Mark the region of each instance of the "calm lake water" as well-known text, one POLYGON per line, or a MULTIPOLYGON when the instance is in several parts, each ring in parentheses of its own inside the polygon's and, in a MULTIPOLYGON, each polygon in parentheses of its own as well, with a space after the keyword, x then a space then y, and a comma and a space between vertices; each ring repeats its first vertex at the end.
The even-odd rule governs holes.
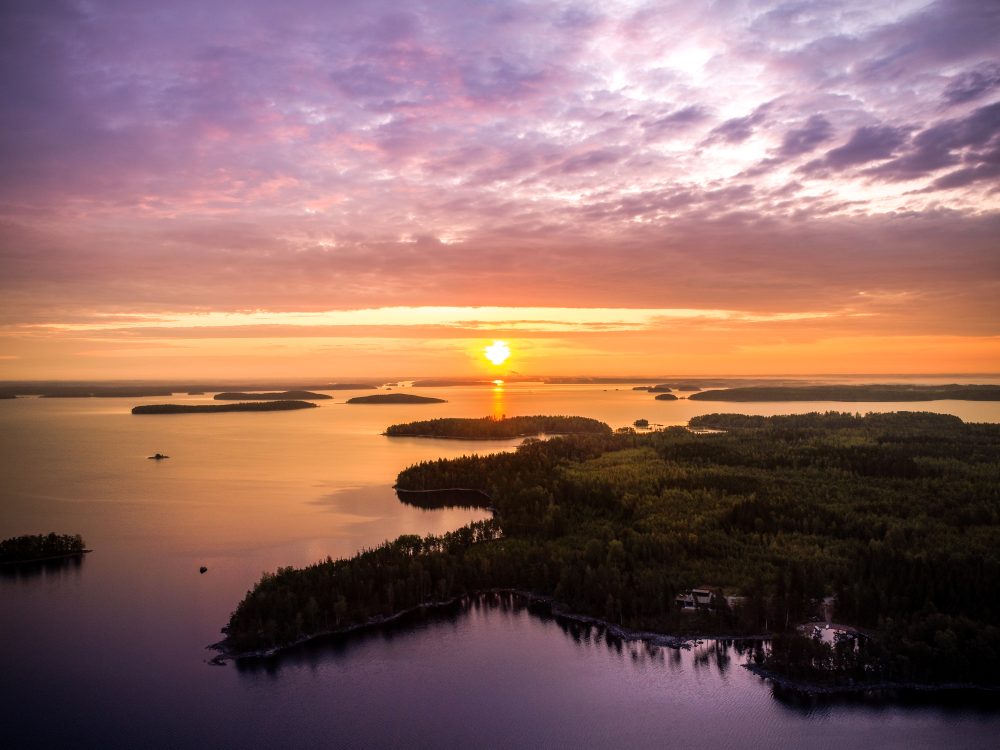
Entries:
MULTIPOLYGON (((723 411, 763 414, 835 410, 859 411, 926 410, 955 414, 969 421, 1000 422, 1000 403, 948 402, 893 404, 659 402, 626 386, 521 385, 423 389, 450 402, 437 405, 345 405, 352 392, 337 392, 317 409, 297 412, 132 416, 130 407, 169 399, 0 399, 0 537, 43 532, 81 533, 94 552, 78 563, 0 575, 0 747, 467 747, 833 747, 993 748, 1000 729, 999 696, 972 694, 878 700, 805 700, 781 693, 740 667, 746 657, 733 645, 709 641, 687 652, 612 641, 596 630, 573 629, 511 601, 477 601, 361 636, 304 647, 270 662, 209 667, 206 645, 219 639, 230 610, 265 570, 344 555, 405 533, 440 533, 485 516, 470 510, 423 511, 399 503, 390 487, 398 471, 415 461, 513 448, 517 441, 479 442, 386 438, 379 433, 390 423, 443 416, 579 414, 622 426, 642 417, 659 424, 682 424, 695 414, 723 411), (160 463, 144 458, 157 451, 172 457, 160 463)), ((209 396, 174 396, 172 402, 210 403, 209 396)))

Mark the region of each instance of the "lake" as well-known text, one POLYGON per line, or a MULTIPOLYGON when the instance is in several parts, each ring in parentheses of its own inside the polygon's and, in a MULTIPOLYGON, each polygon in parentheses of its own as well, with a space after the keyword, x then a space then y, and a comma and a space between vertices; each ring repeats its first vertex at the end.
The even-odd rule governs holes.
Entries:
POLYGON ((852 411, 927 410, 955 414, 966 420, 1000 422, 1000 402, 945 402, 894 404, 660 402, 627 386, 521 384, 424 389, 419 392, 448 399, 439 405, 346 405, 345 399, 363 392, 335 392, 316 409, 293 412, 132 416, 129 408, 140 403, 210 403, 212 395, 138 399, 19 399, 0 403, 0 538, 39 532, 80 533, 95 552, 74 563, 0 573, 0 722, 4 747, 266 747, 357 746, 736 747, 994 747, 1000 723, 996 694, 903 695, 892 699, 805 699, 780 692, 742 668, 744 646, 708 641, 690 650, 655 649, 609 639, 598 630, 567 626, 511 600, 478 599, 377 631, 304 647, 267 662, 214 667, 206 663, 231 610, 264 571, 348 554, 404 533, 441 533, 485 516, 478 510, 425 511, 401 504, 390 487, 398 471, 416 461, 511 449, 520 441, 463 441, 387 438, 380 434, 390 423, 447 416, 573 414, 598 418, 618 428, 642 417, 658 424, 683 424, 693 415, 721 411, 763 414, 835 410, 852 411), (145 459, 157 451, 172 457, 160 462, 145 459))

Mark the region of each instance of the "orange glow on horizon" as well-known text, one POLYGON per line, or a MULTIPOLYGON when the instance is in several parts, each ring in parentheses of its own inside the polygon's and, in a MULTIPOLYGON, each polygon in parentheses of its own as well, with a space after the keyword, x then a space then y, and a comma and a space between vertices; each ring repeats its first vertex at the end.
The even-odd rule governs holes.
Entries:
POLYGON ((510 357, 511 351, 507 343, 501 340, 494 340, 492 344, 484 349, 484 355, 493 365, 498 366, 504 363, 510 357))

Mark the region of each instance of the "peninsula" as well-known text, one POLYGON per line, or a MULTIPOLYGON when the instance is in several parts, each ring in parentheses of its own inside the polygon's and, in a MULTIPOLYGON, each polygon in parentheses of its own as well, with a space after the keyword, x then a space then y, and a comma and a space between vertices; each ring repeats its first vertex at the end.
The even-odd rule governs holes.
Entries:
POLYGON ((286 401, 275 401, 244 403, 199 405, 175 404, 140 405, 133 408, 130 413, 139 415, 158 414, 204 413, 225 412, 252 412, 281 411, 313 408, 317 408, 316 404, 305 401, 293 400, 286 401))
POLYGON ((303 390, 290 390, 279 392, 223 392, 215 395, 213 400, 259 401, 300 400, 312 401, 317 400, 330 400, 331 396, 303 390))
POLYGON ((692 400, 743 402, 806 401, 877 402, 900 402, 946 400, 985 401, 1000 401, 1000 385, 925 385, 873 384, 867 385, 768 386, 740 387, 721 390, 708 390, 688 396, 692 400))
POLYGON ((477 418, 446 418, 390 425, 384 433, 391 437, 413 437, 467 439, 508 439, 545 434, 575 434, 579 433, 610 434, 612 429, 606 424, 597 420, 583 417, 561 416, 522 416, 498 419, 491 417, 477 418))
POLYGON ((378 394, 354 397, 347 400, 346 404, 413 404, 446 403, 446 400, 432 397, 421 396, 413 394, 392 393, 390 394, 378 394))
POLYGON ((80 535, 61 535, 53 533, 48 534, 30 535, 19 536, 0 541, 0 564, 14 564, 38 562, 66 557, 81 555, 90 551, 85 548, 85 543, 80 535))
POLYGON ((727 431, 698 434, 681 427, 646 433, 587 434, 525 443, 514 452, 419 463, 399 473, 397 484, 409 503, 438 507, 440 498, 462 487, 461 502, 495 510, 495 517, 440 536, 404 536, 352 557, 265 575, 235 608, 219 648, 230 658, 266 654, 317 635, 347 631, 480 591, 513 590, 551 601, 562 610, 605 621, 625 637, 660 638, 654 634, 776 635, 770 653, 759 651, 753 660, 762 669, 835 687, 914 683, 995 685, 1000 662, 1000 502, 993 488, 1000 482, 1000 424, 965 424, 956 417, 924 413, 869 414, 813 414, 776 417, 709 415, 691 421, 692 428, 723 428, 727 431), (833 645, 802 636, 796 626, 820 615, 823 601, 832 602, 834 622, 849 623, 869 636, 833 645))

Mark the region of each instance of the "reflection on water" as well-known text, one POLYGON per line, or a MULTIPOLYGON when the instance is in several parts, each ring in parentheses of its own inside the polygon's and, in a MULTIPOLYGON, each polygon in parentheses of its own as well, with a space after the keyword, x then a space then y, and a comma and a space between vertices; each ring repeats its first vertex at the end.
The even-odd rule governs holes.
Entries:
POLYGON ((59 579, 65 577, 78 577, 83 567, 86 555, 76 555, 60 558, 30 562, 0 565, 0 578, 18 581, 30 581, 38 579, 59 579))
POLYGON ((418 657, 424 640, 430 638, 437 642, 446 637, 467 637, 481 622, 498 622, 515 629, 529 651, 533 641, 555 628, 584 660, 600 659, 626 666, 640 673, 657 673, 670 680, 689 680, 700 673, 712 683, 756 684, 769 692, 779 710, 804 718, 828 717, 838 707, 878 714, 888 712, 918 712, 932 708, 957 717, 975 713, 985 720, 996 721, 1000 715, 1000 704, 995 693, 984 691, 935 691, 901 690, 838 694, 808 694, 784 688, 742 669, 768 642, 760 639, 698 639, 679 647, 663 646, 645 641, 621 639, 599 623, 584 622, 554 614, 548 604, 507 592, 493 592, 467 596, 450 604, 408 613, 395 621, 351 633, 321 637, 266 659, 246 659, 235 662, 238 675, 253 680, 262 675, 277 680, 283 672, 295 673, 302 668, 347 669, 359 653, 373 648, 402 649, 418 657))
POLYGON ((495 419, 502 419, 506 417, 505 393, 503 381, 494 384, 492 391, 492 417, 495 419))

